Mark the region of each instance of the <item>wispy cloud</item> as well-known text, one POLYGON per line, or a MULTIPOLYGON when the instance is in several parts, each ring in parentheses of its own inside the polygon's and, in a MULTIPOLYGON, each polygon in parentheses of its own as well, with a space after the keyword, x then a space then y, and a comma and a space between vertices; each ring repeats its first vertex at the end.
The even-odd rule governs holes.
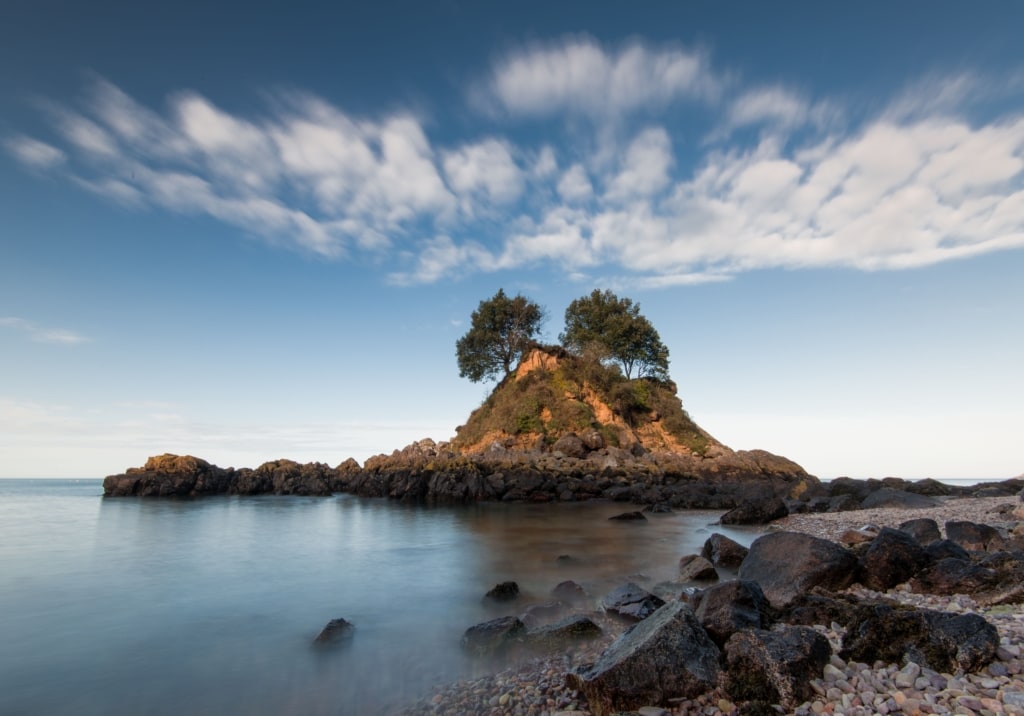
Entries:
POLYGON ((69 330, 46 328, 24 319, 15 317, 0 317, 0 327, 7 327, 20 331, 29 336, 31 340, 38 342, 66 345, 74 345, 89 342, 91 339, 69 330))
POLYGON ((743 86, 732 73, 713 67, 708 53, 640 42, 609 48, 588 37, 571 36, 514 50, 496 59, 475 85, 473 97, 491 112, 487 134, 441 143, 431 138, 426 119, 401 109, 378 117, 356 116, 316 96, 295 92, 273 93, 264 113, 228 113, 211 99, 186 90, 169 96, 163 113, 142 105, 102 78, 95 78, 86 102, 76 107, 49 106, 52 141, 16 134, 3 142, 9 153, 34 170, 49 170, 121 205, 208 216, 279 245, 338 260, 369 252, 394 284, 427 283, 539 264, 559 266, 572 278, 590 271, 651 288, 722 280, 753 269, 843 267, 865 270, 896 270, 1024 246, 1024 114, 989 109, 988 99, 1005 96, 1007 85, 973 75, 929 76, 854 117, 843 97, 816 97, 783 85, 743 86), (561 143, 518 129, 531 117, 566 125, 561 143), (679 119, 697 102, 711 129, 681 133, 679 119))

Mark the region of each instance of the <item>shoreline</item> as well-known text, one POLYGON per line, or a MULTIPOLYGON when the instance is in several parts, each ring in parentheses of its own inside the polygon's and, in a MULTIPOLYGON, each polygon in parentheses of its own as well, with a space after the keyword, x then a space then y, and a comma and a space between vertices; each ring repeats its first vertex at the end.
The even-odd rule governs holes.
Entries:
MULTIPOLYGON (((856 584, 839 593, 865 598, 885 598, 906 606, 982 616, 997 628, 1001 644, 995 660, 982 672, 962 675, 939 673, 915 665, 845 662, 837 655, 846 630, 836 623, 814 626, 833 646, 833 654, 821 677, 809 683, 818 697, 795 708, 793 713, 802 716, 830 714, 837 716, 886 716, 890 714, 963 714, 1024 716, 1024 604, 981 607, 968 595, 943 596, 911 593, 904 583, 881 594, 856 584)), ((615 632, 569 654, 533 660, 477 679, 441 685, 432 694, 400 710, 400 716, 448 715, 485 716, 592 716, 584 697, 564 685, 564 673, 595 658, 619 635, 615 632)), ((926 517, 936 520, 944 537, 946 522, 964 520, 986 524, 1014 523, 1004 506, 1017 506, 1017 497, 992 497, 984 498, 948 498, 936 507, 912 509, 889 507, 831 513, 790 514, 763 527, 762 534, 784 530, 804 533, 834 541, 846 530, 865 526, 896 527, 907 520, 926 517)), ((671 707, 653 707, 644 714, 676 715, 735 716, 739 709, 719 687, 693 700, 682 700, 671 707)))

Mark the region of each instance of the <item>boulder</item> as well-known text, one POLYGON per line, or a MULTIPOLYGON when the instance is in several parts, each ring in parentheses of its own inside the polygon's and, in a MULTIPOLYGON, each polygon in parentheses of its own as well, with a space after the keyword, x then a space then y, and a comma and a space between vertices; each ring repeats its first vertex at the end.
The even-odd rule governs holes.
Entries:
POLYGON ((933 497, 890 488, 881 488, 867 495, 861 502, 861 509, 867 509, 878 508, 919 509, 935 507, 941 504, 939 500, 933 497))
POLYGON ((519 642, 526 632, 526 627, 520 619, 510 616, 506 616, 472 626, 465 631, 460 642, 463 649, 476 656, 482 657, 498 655, 504 652, 513 645, 519 642))
POLYGON ((593 665, 582 667, 566 676, 566 685, 583 693, 594 716, 605 716, 646 706, 659 705, 669 706, 672 699, 696 697, 714 688, 719 675, 719 651, 698 622, 689 606, 679 601, 664 606, 618 638, 593 665))
POLYGON ((615 515, 607 519, 617 521, 647 521, 645 515, 640 511, 632 511, 615 515))
POLYGON ((825 484, 830 497, 847 496, 853 496, 858 504, 871 492, 881 486, 877 480, 865 480, 852 478, 843 476, 836 478, 825 484))
POLYGON ((585 590, 577 583, 571 580, 567 580, 558 584, 551 592, 551 596, 563 602, 570 604, 575 604, 585 601, 587 597, 585 590))
POLYGON ((852 511, 860 509, 861 500, 856 495, 845 493, 836 495, 830 498, 827 511, 832 513, 837 512, 841 512, 852 511))
POLYGON ((1004 543, 1002 535, 993 527, 968 521, 950 521, 945 524, 947 538, 956 543, 968 551, 997 551, 1003 547, 1004 543))
POLYGON ((810 681, 821 678, 822 671, 832 655, 828 639, 810 627, 783 625, 772 631, 754 629, 738 632, 729 639, 724 648, 726 666, 725 689, 734 701, 754 702, 747 708, 760 710, 769 709, 774 704, 780 705, 790 713, 800 704, 815 697, 810 681))
POLYGON ((330 646, 347 640, 352 637, 354 630, 354 625, 342 618, 337 618, 329 621, 314 639, 314 644, 318 646, 330 646))
POLYGON ((648 592, 634 583, 630 582, 614 590, 606 595, 602 601, 602 605, 606 612, 634 621, 644 620, 665 603, 662 599, 648 592))
POLYGON ((997 576, 995 570, 982 567, 965 558, 950 557, 941 559, 922 571, 910 581, 911 588, 914 592, 941 595, 964 594, 972 595, 996 584, 997 576))
POLYGON ((727 512, 720 518, 720 523, 727 525, 759 525, 766 524, 776 519, 787 516, 788 512, 785 502, 778 496, 767 496, 760 499, 751 499, 741 502, 738 506, 727 512))
POLYGON ((747 557, 740 566, 738 578, 757 582, 773 606, 784 607, 798 595, 817 586, 829 590, 840 590, 850 585, 854 579, 858 563, 855 554, 835 543, 809 535, 795 532, 778 532, 761 536, 753 543, 747 557))
POLYGON ((713 564, 708 560, 698 555, 688 555, 681 558, 679 562, 679 577, 681 581, 713 581, 718 579, 718 574, 713 564))
POLYGON ((589 618, 583 615, 574 615, 552 624, 540 627, 529 631, 524 638, 526 646, 535 651, 550 652, 561 651, 573 644, 594 639, 604 634, 602 629, 589 618))
POLYGON ((519 595, 519 588, 517 583, 513 581, 506 581, 496 585, 484 595, 484 599, 488 601, 497 602, 506 602, 515 600, 519 595))
POLYGON ((853 528, 847 529, 841 534, 838 540, 841 543, 847 545, 855 545, 868 543, 873 541, 878 534, 877 528, 872 528, 864 527, 857 529, 853 528))
POLYGON ((752 628, 758 629, 768 627, 771 621, 769 604, 758 584, 750 581, 732 580, 709 588, 693 596, 690 602, 698 620, 711 638, 721 648, 736 631, 752 628))
POLYGON ((890 528, 883 528, 871 543, 860 562, 860 580, 866 587, 880 591, 884 591, 906 581, 928 565, 930 560, 924 548, 908 533, 890 528))
POLYGON ((818 594, 802 594, 792 601, 778 616, 779 621, 789 624, 812 626, 817 625, 827 626, 834 622, 844 626, 852 622, 853 616, 860 603, 856 598, 845 594, 830 596, 818 594))
POLYGON ((937 522, 930 518, 919 518, 903 522, 898 529, 912 536, 920 544, 924 546, 943 539, 942 538, 937 522))
POLYGON ((519 618, 529 629, 552 621, 561 617, 567 612, 567 606, 563 603, 559 601, 553 601, 532 605, 526 608, 519 618))
POLYGON ((551 447, 552 452, 559 452, 567 457, 579 459, 584 457, 588 451, 587 447, 582 439, 574 433, 568 433, 557 440, 551 447))
POLYGON ((943 559, 950 558, 969 560, 971 556, 961 546, 947 539, 942 539, 928 544, 925 548, 932 562, 937 562, 943 559))
POLYGON ((749 550, 721 533, 714 533, 705 541, 700 555, 715 565, 731 569, 739 567, 749 550))
POLYGON ((912 661, 923 667, 946 673, 980 671, 994 659, 999 643, 999 636, 995 627, 977 614, 957 614, 879 604, 859 608, 844 638, 844 648, 841 654, 843 659, 872 663, 878 660, 900 664, 912 661))
POLYGON ((913 482, 904 488, 909 492, 923 495, 936 496, 948 496, 954 494, 954 488, 948 485, 931 478, 926 478, 913 482))

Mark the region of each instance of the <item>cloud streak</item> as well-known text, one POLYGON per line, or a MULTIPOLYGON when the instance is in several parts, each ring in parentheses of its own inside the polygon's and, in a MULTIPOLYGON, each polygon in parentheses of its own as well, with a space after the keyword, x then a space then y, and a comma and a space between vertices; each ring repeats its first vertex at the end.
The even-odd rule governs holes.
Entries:
POLYGON ((0 327, 5 327, 17 330, 29 336, 30 340, 37 342, 64 345, 75 345, 88 342, 92 340, 70 330, 45 328, 25 319, 14 317, 0 317, 0 327))
POLYGON ((570 37, 522 47, 497 58, 470 93, 494 123, 485 134, 442 143, 432 138, 421 115, 402 111, 371 118, 355 116, 317 96, 295 92, 274 94, 265 113, 242 116, 222 109, 210 99, 189 91, 169 95, 164 113, 145 107, 105 80, 97 77, 83 107, 49 107, 52 140, 16 134, 3 141, 8 153, 29 169, 54 173, 120 205, 207 216, 275 244, 339 261, 370 254, 394 284, 407 285, 543 264, 562 268, 571 278, 586 269, 649 288, 725 280, 750 269, 843 267, 861 270, 899 270, 1024 246, 1024 115, 968 112, 996 93, 976 76, 927 77, 886 102, 870 117, 851 118, 842 97, 814 98, 784 86, 744 86, 702 52, 635 42, 611 49, 588 37, 570 37), (525 122, 566 128, 564 141, 539 143, 525 122), (708 121, 680 124, 696 104, 708 121))

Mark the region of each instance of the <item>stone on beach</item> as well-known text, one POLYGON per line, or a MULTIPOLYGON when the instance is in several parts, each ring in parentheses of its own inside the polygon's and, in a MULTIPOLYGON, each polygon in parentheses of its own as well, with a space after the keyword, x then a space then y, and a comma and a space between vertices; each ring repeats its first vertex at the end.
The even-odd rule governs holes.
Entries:
POLYGON ((699 555, 688 555, 681 558, 679 562, 679 578, 683 581, 712 581, 717 580, 719 576, 714 566, 710 561, 699 555))
POLYGON ((869 588, 883 591, 906 581, 928 565, 930 560, 924 548, 908 533, 890 528, 883 528, 872 542, 862 557, 860 563, 860 581, 869 588))
POLYGON ((725 645, 726 675, 726 689, 734 699, 761 704, 764 709, 776 703, 789 710, 814 695, 810 685, 811 680, 820 676, 832 653, 828 640, 812 628, 800 626, 784 626, 772 631, 756 629, 744 630, 733 635, 725 645))
POLYGON ((644 620, 665 603, 665 601, 634 583, 630 582, 614 590, 606 595, 602 601, 602 605, 606 612, 634 621, 644 620))
POLYGON ((731 580, 704 590, 693 597, 691 604, 698 620, 715 643, 721 647, 737 631, 752 628, 765 628, 770 625, 769 604, 757 582, 731 580))
POLYGON ((856 556, 850 551, 831 541, 796 532, 777 532, 759 537, 751 546, 749 554, 740 566, 739 578, 757 582, 770 602, 777 607, 784 607, 800 594, 819 586, 831 590, 839 590, 849 585, 855 577, 858 562, 856 556))
POLYGON ((500 654, 518 641, 519 637, 525 634, 526 628, 522 621, 515 617, 507 616, 485 622, 469 627, 462 636, 461 647, 476 656, 488 656, 500 654))
POLYGON ((705 542, 702 548, 701 556, 710 561, 713 565, 728 568, 738 568, 747 554, 749 550, 735 541, 720 533, 713 533, 705 542))

